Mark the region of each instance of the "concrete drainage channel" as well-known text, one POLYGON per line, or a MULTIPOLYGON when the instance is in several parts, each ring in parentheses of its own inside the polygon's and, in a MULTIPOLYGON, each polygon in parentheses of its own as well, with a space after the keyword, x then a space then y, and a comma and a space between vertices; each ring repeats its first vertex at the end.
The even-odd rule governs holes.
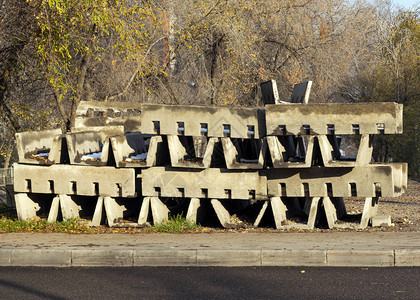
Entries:
POLYGON ((18 217, 23 220, 41 216, 52 222, 59 219, 79 218, 86 219, 92 227, 104 224, 112 227, 131 226, 140 227, 148 223, 161 223, 176 213, 183 213, 190 221, 205 224, 208 215, 215 215, 222 227, 238 226, 234 217, 248 212, 247 221, 257 228, 266 219, 278 229, 287 228, 312 229, 319 223, 320 215, 324 215, 329 228, 348 228, 363 229, 369 226, 391 225, 390 217, 377 215, 380 197, 397 197, 407 189, 407 164, 401 163, 376 164, 371 162, 373 137, 377 134, 402 134, 402 105, 394 103, 310 104, 297 102, 307 101, 308 85, 298 85, 292 99, 296 103, 280 103, 278 99, 262 108, 242 108, 159 105, 134 103, 81 102, 78 108, 76 125, 71 132, 63 133, 59 130, 16 133, 19 161, 14 166, 14 195, 18 217), (356 222, 349 222, 343 197, 363 197, 365 201, 363 212, 356 222), (346 156, 340 146, 343 136, 357 140, 356 156, 346 156), (168 200, 185 205, 167 206, 168 200))

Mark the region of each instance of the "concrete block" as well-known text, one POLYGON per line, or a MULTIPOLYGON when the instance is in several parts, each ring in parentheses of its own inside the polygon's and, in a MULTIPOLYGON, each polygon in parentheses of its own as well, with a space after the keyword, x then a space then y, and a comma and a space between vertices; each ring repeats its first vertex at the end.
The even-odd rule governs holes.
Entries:
POLYGON ((269 204, 269 201, 264 201, 263 205, 253 225, 254 227, 258 227, 266 211, 269 204))
POLYGON ((332 156, 332 154, 335 149, 328 139, 326 135, 318 135, 317 139, 321 153, 323 163, 325 167, 347 167, 362 166, 366 165, 370 163, 372 158, 373 146, 372 142, 373 138, 373 134, 363 134, 360 138, 359 146, 356 158, 354 161, 343 161, 332 156))
POLYGON ((71 132, 73 133, 80 132, 88 132, 92 131, 96 132, 100 132, 101 136, 101 142, 103 142, 109 137, 118 135, 122 135, 124 132, 124 126, 115 125, 115 126, 110 125, 108 126, 89 126, 87 129, 86 127, 80 128, 72 128, 71 132))
POLYGON ((0 266, 10 266, 11 264, 11 254, 12 250, 10 249, 1 249, 0 247, 0 266))
POLYGON ((188 170, 174 169, 166 167, 153 167, 142 171, 142 195, 147 196, 176 197, 183 198, 232 199, 249 199, 251 194, 257 200, 263 200, 267 199, 267 195, 266 176, 260 176, 257 171, 241 171, 211 168, 200 170, 188 170))
POLYGON ((395 181, 394 179, 400 177, 406 177, 408 174, 402 174, 405 169, 400 163, 392 163, 388 164, 379 164, 362 166, 350 168, 330 168, 320 167, 293 169, 272 169, 261 171, 261 175, 265 174, 267 177, 268 196, 304 197, 309 195, 311 197, 349 197, 353 196, 362 197, 376 197, 376 191, 375 186, 380 186, 382 197, 394 197, 400 195, 405 188, 399 184, 403 185, 403 180, 395 181), (356 195, 352 194, 352 186, 356 189, 356 195))
POLYGON ((268 148, 270 152, 270 155, 274 168, 307 168, 311 167, 312 163, 314 145, 315 141, 315 137, 313 136, 308 137, 308 145, 306 151, 305 160, 295 160, 285 159, 287 153, 286 148, 282 143, 277 136, 267 136, 266 139, 268 148))
POLYGON ((253 139, 241 140, 236 140, 234 143, 231 138, 221 138, 225 161, 228 169, 262 169, 264 164, 264 160, 266 148, 267 148, 265 140, 259 141, 253 139), (250 158, 244 161, 244 157, 247 153, 241 153, 242 151, 242 147, 244 143, 248 143, 248 145, 253 147, 256 155, 252 160, 255 162, 249 162, 250 158), (240 149, 241 151, 237 151, 240 149))
POLYGON ((57 196, 53 198, 50 210, 47 221, 50 223, 56 222, 57 220, 58 215, 60 207, 60 200, 59 196, 57 196))
POLYGON ((219 250, 214 249, 210 250, 197 250, 197 266, 261 266, 261 250, 219 250))
POLYGON ((40 209, 40 208, 39 204, 35 202, 25 193, 16 193, 15 196, 15 200, 17 213, 19 220, 25 220, 30 219, 36 217, 37 213, 40 209))
POLYGON ((57 197, 59 197, 61 210, 62 214, 64 220, 81 217, 79 213, 81 209, 82 210, 81 206, 77 205, 77 203, 73 200, 71 196, 61 194, 57 197))
POLYGON ((197 156, 195 152, 194 145, 194 141, 192 137, 179 136, 175 135, 168 135, 167 137, 170 156, 171 164, 172 167, 190 168, 197 168, 201 169, 210 167, 212 154, 214 149, 214 145, 218 140, 218 138, 210 138, 207 143, 205 151, 201 161, 197 156), (182 144, 181 139, 184 139, 182 144), (190 151, 187 151, 189 147, 190 151))
POLYGON ((15 193, 15 199, 16 207, 18 218, 21 220, 27 220, 33 218, 39 217, 43 217, 48 214, 51 210, 51 205, 53 201, 53 195, 46 195, 30 193, 15 193))
POLYGON ((261 250, 261 256, 262 266, 326 266, 327 262, 326 257, 326 250, 261 250))
POLYGON ((227 227, 227 226, 230 221, 231 216, 230 216, 229 212, 228 212, 220 201, 216 199, 212 199, 211 202, 212 205, 220 222, 223 227, 227 227))
POLYGON ((312 197, 307 197, 305 201, 305 206, 309 207, 309 211, 307 224, 307 228, 309 229, 313 229, 315 226, 316 219, 318 210, 318 204, 320 200, 320 198, 319 197, 315 197, 311 198, 312 197))
POLYGON ((372 224, 372 227, 387 226, 391 226, 392 224, 391 220, 391 216, 390 215, 386 216, 380 215, 382 216, 376 215, 378 216, 373 216, 371 220, 372 224))
POLYGON ((76 116, 75 128, 72 128, 73 131, 78 128, 84 129, 100 126, 122 126, 125 133, 126 132, 140 132, 141 116, 141 103, 135 102, 118 102, 96 101, 81 101, 77 107, 76 116))
POLYGON ((327 250, 327 266, 357 267, 387 267, 394 266, 394 250, 327 250))
MULTIPOLYGON (((79 129, 84 130, 97 127, 106 126, 106 127, 111 126, 118 126, 122 127, 124 132, 140 132, 141 130, 140 126, 141 122, 140 111, 137 116, 133 116, 119 117, 110 118, 105 116, 99 117, 77 117, 75 121, 75 129, 79 129)), ((115 101, 111 103, 116 103, 115 101)))
POLYGON ((80 249, 76 250, 72 250, 72 266, 121 266, 133 266, 133 250, 120 250, 112 249, 114 250, 92 249, 80 249))
POLYGON ((282 228, 283 223, 286 221, 286 214, 287 208, 282 201, 280 197, 271 197, 270 200, 271 206, 277 230, 278 229, 282 228))
POLYGON ((361 220, 359 227, 359 229, 363 229, 367 227, 369 223, 370 220, 377 214, 378 204, 378 198, 376 197, 372 198, 368 197, 365 200, 365 202, 361 220))
POLYGON ((167 139, 165 139, 161 136, 152 136, 150 140, 146 162, 146 166, 149 167, 166 165, 168 160, 169 155, 168 151, 167 139))
POLYGON ((337 220, 337 215, 336 210, 330 198, 331 197, 323 197, 322 203, 324 208, 327 220, 328 226, 330 229, 335 228, 335 224, 337 220))
POLYGON ((95 207, 94 213, 92 219, 92 220, 89 225, 90 226, 100 226, 105 216, 104 215, 104 197, 98 197, 97 203, 95 207))
POLYGON ((197 221, 197 214, 198 210, 201 205, 200 200, 199 198, 191 198, 187 213, 186 218, 186 220, 191 222, 196 223, 197 221))
POLYGON ((169 209, 166 206, 158 197, 151 197, 150 200, 150 206, 152 211, 153 221, 155 223, 161 223, 168 220, 169 209))
POLYGON ((83 117, 87 115, 89 111, 98 112, 106 112, 110 110, 116 113, 126 112, 131 111, 137 111, 140 115, 141 111, 142 104, 137 102, 119 102, 87 101, 80 101, 75 114, 79 117, 83 117))
POLYGON ((160 249, 158 250, 134 250, 134 266, 197 266, 197 250, 173 249, 160 249))
POLYGON ((136 192, 135 188, 136 182, 135 169, 117 169, 113 167, 102 167, 67 165, 37 166, 33 165, 14 164, 14 187, 16 192, 21 193, 31 192, 31 193, 54 194, 97 196, 124 197, 136 197, 136 192))
POLYGON ((61 129, 52 129, 54 130, 32 131, 15 133, 18 153, 20 163, 43 165, 49 165, 60 162, 60 158, 62 133, 61 129), (42 152, 44 152, 43 156, 38 155, 42 152))
POLYGON ((264 82, 260 84, 263 101, 264 106, 265 105, 270 104, 279 104, 281 103, 279 97, 277 85, 275 80, 269 80, 271 81, 264 82))
POLYGON ((12 249, 11 258, 11 266, 49 266, 62 267, 71 266, 72 261, 71 256, 71 250, 59 249, 61 250, 47 249, 12 249))
POLYGON ((103 133, 99 131, 84 131, 82 132, 77 132, 67 133, 65 136, 67 144, 68 151, 68 155, 70 160, 70 164, 81 165, 101 166, 105 166, 107 163, 109 152, 109 143, 108 139, 104 145, 105 140, 103 133), (94 153, 100 153, 100 158, 96 159, 83 159, 87 154, 91 154, 94 153))
POLYGON ((302 134, 319 135, 330 134, 329 127, 333 125, 335 134, 376 134, 380 133, 389 134, 401 134, 403 129, 402 118, 402 113, 403 105, 395 103, 313 103, 304 105, 298 104, 265 105, 266 116, 267 135, 298 135, 302 134))
POLYGON ((297 84, 295 84, 292 92, 291 99, 291 103, 302 103, 306 104, 309 102, 309 98, 312 84, 312 81, 307 81, 297 84))
POLYGON ((410 249, 408 250, 395 250, 395 266, 400 267, 419 267, 420 265, 420 249, 410 249))
POLYGON ((138 219, 141 209, 141 198, 122 198, 104 197, 104 208, 107 220, 108 225, 111 227, 140 227, 140 224, 138 223, 138 219), (135 222, 128 220, 130 219, 136 219, 135 222))
POLYGON ((142 203, 139 215, 138 224, 142 226, 144 226, 148 220, 149 213, 150 209, 150 201, 151 197, 144 197, 142 203))
POLYGON ((259 118, 259 108, 230 107, 210 107, 187 105, 170 105, 142 104, 141 132, 145 134, 175 135, 196 136, 221 137, 244 138, 251 138, 249 129, 253 129, 253 137, 257 139, 264 136, 264 130, 265 128, 263 120, 259 118))
POLYGON ((126 212, 126 208, 124 205, 120 205, 116 202, 114 198, 110 197, 104 197, 104 205, 106 213, 108 224, 112 228, 118 221, 123 219, 123 214, 125 210, 126 212))
POLYGON ((146 167, 146 162, 148 154, 149 155, 147 147, 145 143, 145 138, 143 134, 137 132, 135 133, 128 133, 121 135, 109 137, 110 144, 111 144, 114 157, 117 167, 138 167, 142 168, 146 167), (140 154, 147 155, 144 159, 133 159, 140 154))

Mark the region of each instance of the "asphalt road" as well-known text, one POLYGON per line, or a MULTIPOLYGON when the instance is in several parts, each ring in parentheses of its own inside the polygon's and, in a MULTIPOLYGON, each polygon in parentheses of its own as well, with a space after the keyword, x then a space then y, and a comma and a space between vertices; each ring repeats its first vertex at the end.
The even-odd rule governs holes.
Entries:
POLYGON ((180 268, 157 267, 129 268, 46 268, 24 267, 0 267, 0 299, 114 299, 118 298, 131 299, 172 299, 176 298, 193 299, 297 299, 301 298, 324 299, 418 299, 420 292, 420 268, 300 268, 258 267, 224 268, 215 267, 201 268, 180 268))

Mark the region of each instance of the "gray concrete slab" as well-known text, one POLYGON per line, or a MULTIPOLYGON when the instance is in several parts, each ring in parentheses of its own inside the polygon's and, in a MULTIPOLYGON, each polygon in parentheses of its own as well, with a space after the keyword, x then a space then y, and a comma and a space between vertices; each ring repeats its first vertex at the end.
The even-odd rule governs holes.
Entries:
POLYGON ((0 266, 9 266, 11 263, 11 253, 12 249, 1 249, 0 247, 0 266))
POLYGON ((226 249, 222 250, 218 249, 210 250, 211 249, 205 250, 197 250, 197 265, 200 266, 257 266, 261 266, 261 250, 242 250, 226 249))
POLYGON ((168 249, 158 250, 142 249, 140 250, 134 250, 134 257, 133 266, 138 266, 193 266, 197 265, 197 250, 185 249, 168 249))
POLYGON ((420 249, 412 249, 410 250, 395 250, 395 266, 405 267, 412 266, 420 266, 420 249))
POLYGON ((298 104, 266 105, 266 125, 267 135, 273 135, 326 134, 330 134, 329 128, 334 127, 334 134, 398 134, 402 133, 403 126, 402 121, 402 115, 403 105, 389 102, 384 103, 336 103, 298 104))
POLYGON ((64 267, 71 266, 72 262, 72 255, 71 250, 67 249, 32 249, 25 248, 21 249, 11 249, 11 266, 45 266, 64 267))
POLYGON ((147 134, 175 135, 196 136, 221 137, 244 138, 256 138, 263 137, 265 133, 265 127, 259 115, 260 108, 232 107, 210 107, 187 105, 172 105, 142 104, 141 132, 147 134))
POLYGON ((102 196, 119 197, 136 197, 135 184, 135 173, 134 169, 117 169, 113 167, 100 167, 86 166, 64 165, 41 166, 18 164, 14 163, 14 188, 16 192, 23 193, 61 194, 72 195, 102 196))
POLYGON ((394 266, 394 250, 356 250, 353 249, 349 250, 331 250, 327 251, 327 266, 352 267, 357 267, 361 266, 372 267, 387 267, 394 266))
POLYGON ((262 266, 327 266, 326 254, 326 250, 289 250, 261 250, 261 260, 262 266))
POLYGON ((71 251, 72 259, 72 265, 75 266, 133 266, 133 254, 134 250, 126 249, 94 249, 87 247, 84 249, 74 249, 71 251))
POLYGON ((51 165, 60 161, 61 143, 61 136, 62 132, 61 129, 52 129, 54 130, 32 131, 15 133, 18 153, 20 163, 43 165, 51 165), (39 156, 38 153, 45 151, 44 156, 39 156))
POLYGON ((212 168, 200 170, 170 168, 168 167, 153 167, 142 171, 142 192, 143 196, 169 197, 190 198, 227 199, 249 199, 251 192, 257 200, 263 200, 267 199, 266 192, 267 192, 266 177, 259 175, 258 171, 232 170, 212 168))
POLYGON ((261 174, 267 174, 267 183, 268 193, 270 197, 282 196, 293 197, 305 197, 307 192, 312 197, 324 197, 328 196, 339 197, 352 197, 352 184, 356 190, 357 197, 375 197, 376 193, 375 186, 380 187, 382 197, 397 197, 406 191, 407 184, 404 178, 407 178, 406 167, 406 163, 391 163, 389 164, 383 164, 367 165, 363 167, 345 168, 331 168, 319 167, 295 169, 280 169, 262 170, 261 174), (304 189, 306 184, 307 190, 304 189))

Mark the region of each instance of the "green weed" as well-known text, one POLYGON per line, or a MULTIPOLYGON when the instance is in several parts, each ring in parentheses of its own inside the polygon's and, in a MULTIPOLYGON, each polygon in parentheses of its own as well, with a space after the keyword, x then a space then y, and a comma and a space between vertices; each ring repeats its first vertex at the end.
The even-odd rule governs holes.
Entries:
POLYGON ((47 220, 43 219, 35 218, 28 220, 19 220, 12 218, 3 217, 0 218, 0 233, 15 232, 42 232, 47 233, 54 232, 77 233, 87 233, 91 232, 91 228, 85 224, 81 223, 79 219, 70 219, 65 221, 49 223, 47 220))
POLYGON ((161 223, 157 223, 150 227, 146 229, 149 232, 181 232, 198 230, 200 227, 200 225, 198 225, 193 222, 188 221, 185 217, 182 216, 182 214, 178 214, 178 215, 170 217, 168 220, 161 223))

